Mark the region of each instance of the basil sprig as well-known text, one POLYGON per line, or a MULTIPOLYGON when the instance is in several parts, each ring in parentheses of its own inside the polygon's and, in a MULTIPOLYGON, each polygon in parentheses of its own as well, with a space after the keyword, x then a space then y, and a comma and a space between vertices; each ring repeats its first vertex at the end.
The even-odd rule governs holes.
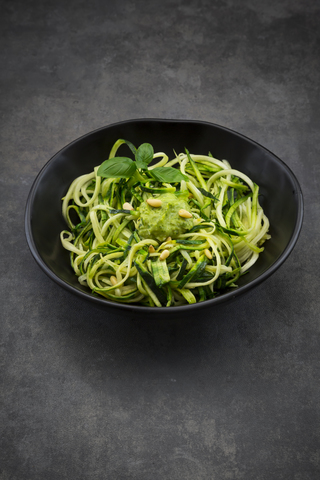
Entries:
MULTIPOLYGON (((106 178, 131 178, 139 168, 140 171, 147 170, 149 163, 153 160, 154 150, 151 144, 147 143, 141 144, 137 150, 132 143, 124 140, 124 143, 126 143, 135 156, 135 161, 127 157, 115 157, 107 160, 102 163, 97 171, 97 175, 106 178)), ((172 167, 159 167, 148 171, 148 172, 155 180, 159 182, 176 183, 184 180, 188 181, 188 177, 183 174, 178 170, 172 167)))

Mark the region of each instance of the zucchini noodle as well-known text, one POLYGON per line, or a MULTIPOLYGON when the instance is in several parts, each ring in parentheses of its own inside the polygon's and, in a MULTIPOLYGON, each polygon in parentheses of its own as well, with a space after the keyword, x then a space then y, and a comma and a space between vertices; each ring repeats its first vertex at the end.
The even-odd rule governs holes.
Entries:
MULTIPOLYGON (((125 159, 134 173, 103 177, 97 165, 93 172, 80 176, 73 181, 62 201, 62 214, 68 226, 60 235, 62 246, 70 252, 70 262, 80 284, 95 294, 115 302, 159 307, 191 304, 211 299, 229 289, 237 287, 237 280, 251 268, 263 251, 263 244, 269 237, 269 222, 259 203, 259 187, 245 174, 232 168, 226 160, 219 160, 210 155, 195 155, 188 152, 177 154, 171 159, 163 152, 154 153, 152 148, 152 165, 139 167, 138 161, 132 168, 131 160, 125 159), (179 171, 180 177, 171 181, 163 180, 173 167, 179 171)), ((119 147, 126 142, 133 152, 137 151, 130 142, 118 140, 111 150, 109 159, 119 160, 119 166, 125 158, 116 156, 119 147)))

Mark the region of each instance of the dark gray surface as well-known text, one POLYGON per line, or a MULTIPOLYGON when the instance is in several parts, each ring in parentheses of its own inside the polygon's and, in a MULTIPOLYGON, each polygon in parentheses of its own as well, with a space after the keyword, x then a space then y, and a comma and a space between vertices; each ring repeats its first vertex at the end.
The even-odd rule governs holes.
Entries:
POLYGON ((187 1, 58 1, 2 1, 0 20, 1 44, 1 279, 1 417, 0 480, 132 479, 145 480, 241 479, 246 480, 315 480, 320 478, 319 289, 319 130, 320 120, 319 1, 292 0, 260 2, 251 0, 187 1), (24 236, 24 206, 32 183, 39 170, 56 151, 79 136, 100 126, 127 119, 144 117, 199 119, 227 126, 258 141, 284 160, 298 177, 305 195, 305 224, 298 243, 289 259, 266 283, 238 301, 176 324, 148 322, 104 313, 59 288, 44 275, 30 255, 24 236))

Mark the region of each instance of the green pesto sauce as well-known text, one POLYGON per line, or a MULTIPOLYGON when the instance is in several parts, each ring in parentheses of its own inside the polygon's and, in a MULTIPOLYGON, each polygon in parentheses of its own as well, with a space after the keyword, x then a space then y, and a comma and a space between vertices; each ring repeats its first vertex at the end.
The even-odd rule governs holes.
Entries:
POLYGON ((149 238, 163 242, 167 237, 171 237, 173 239, 177 238, 182 234, 194 227, 193 218, 181 218, 178 213, 180 209, 184 209, 190 212, 190 207, 183 196, 178 197, 170 193, 157 196, 162 201, 162 205, 159 207, 152 207, 144 201, 139 208, 140 216, 137 227, 139 236, 143 239, 149 238))

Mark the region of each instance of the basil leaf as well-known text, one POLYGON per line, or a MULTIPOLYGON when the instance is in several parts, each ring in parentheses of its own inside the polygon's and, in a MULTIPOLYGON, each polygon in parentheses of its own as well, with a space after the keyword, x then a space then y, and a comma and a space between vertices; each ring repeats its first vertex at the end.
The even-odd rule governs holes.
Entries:
POLYGON ((189 181, 188 177, 181 173, 181 171, 175 168, 171 167, 159 167, 148 171, 155 179, 156 180, 160 182, 164 182, 171 183, 181 182, 182 180, 189 181))
POLYGON ((147 169, 149 163, 153 160, 154 150, 151 144, 147 143, 143 143, 143 144, 139 146, 138 150, 136 151, 135 158, 137 165, 138 169, 147 169))
POLYGON ((109 159, 103 162, 100 166, 97 172, 97 175, 102 177, 109 178, 129 178, 135 173, 136 169, 136 165, 134 161, 129 158, 125 157, 114 157, 116 158, 109 159))

